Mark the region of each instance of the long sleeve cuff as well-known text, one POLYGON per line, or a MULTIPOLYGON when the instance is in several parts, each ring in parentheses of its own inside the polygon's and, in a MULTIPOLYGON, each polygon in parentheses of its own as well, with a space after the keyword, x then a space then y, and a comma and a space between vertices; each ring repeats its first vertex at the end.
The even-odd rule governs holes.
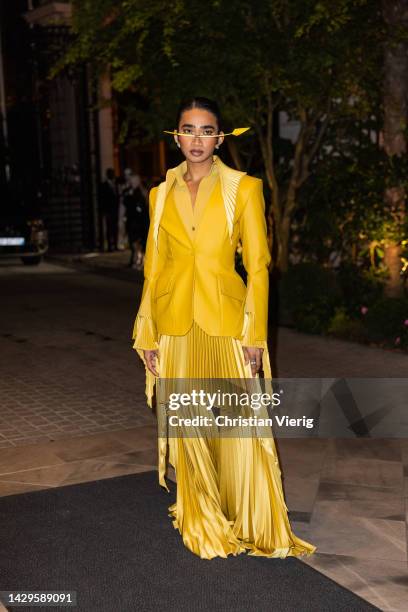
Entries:
POLYGON ((157 335, 154 322, 151 317, 137 315, 134 326, 133 335, 134 342, 133 347, 134 349, 149 350, 154 350, 159 348, 157 340, 157 335))
POLYGON ((255 314, 252 312, 245 312, 244 317, 244 321, 241 340, 242 345, 248 347, 261 348, 265 348, 266 344, 266 340, 255 340, 256 336, 255 327, 255 314))
POLYGON ((262 368, 265 378, 269 380, 268 384, 270 384, 270 380, 272 376, 267 340, 260 341, 258 340, 254 340, 255 336, 254 326, 255 315, 251 312, 246 312, 244 316, 244 322, 242 336, 240 340, 242 347, 260 348, 263 349, 262 358, 262 368))
POLYGON ((159 348, 156 338, 156 332, 153 320, 150 317, 137 315, 134 327, 133 336, 134 342, 133 347, 137 352, 145 366, 146 377, 145 388, 145 392, 148 406, 152 409, 152 401, 156 379, 154 375, 149 371, 144 355, 144 350, 155 350, 159 348))
POLYGON ((137 352, 144 364, 146 375, 146 382, 145 391, 148 405, 151 409, 155 384, 156 380, 154 375, 149 371, 144 355, 144 351, 149 350, 157 350, 159 347, 156 327, 153 319, 150 315, 150 299, 151 291, 150 284, 146 281, 144 285, 142 300, 139 310, 134 323, 132 337, 134 341, 133 347, 137 352))

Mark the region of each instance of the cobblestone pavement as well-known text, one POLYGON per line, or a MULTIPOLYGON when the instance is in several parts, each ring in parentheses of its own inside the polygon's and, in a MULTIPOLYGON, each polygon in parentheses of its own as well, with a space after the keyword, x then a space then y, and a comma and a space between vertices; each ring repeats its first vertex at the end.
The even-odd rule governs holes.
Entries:
POLYGON ((27 268, 14 264, 0 265, 0 280, 2 288, 2 298, 0 306, 0 406, 0 448, 44 442, 48 440, 130 428, 155 422, 144 402, 144 368, 131 345, 131 330, 137 306, 141 281, 123 282, 47 263, 36 268, 27 268))

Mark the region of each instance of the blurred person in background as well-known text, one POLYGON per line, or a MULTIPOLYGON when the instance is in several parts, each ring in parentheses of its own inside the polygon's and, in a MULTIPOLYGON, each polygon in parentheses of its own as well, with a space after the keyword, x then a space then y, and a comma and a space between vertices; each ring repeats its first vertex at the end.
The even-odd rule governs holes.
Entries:
POLYGON ((116 251, 117 249, 118 229, 118 220, 119 198, 115 174, 113 168, 108 168, 106 171, 106 176, 100 187, 99 203, 103 228, 102 235, 102 250, 105 251, 105 237, 107 243, 109 252, 116 251))
POLYGON ((123 174, 120 179, 119 194, 119 201, 118 224, 118 246, 121 251, 125 250, 127 245, 126 226, 126 209, 124 203, 124 198, 126 193, 130 186, 130 180, 133 172, 130 168, 126 168, 123 174))
POLYGON ((146 244, 149 222, 147 203, 147 192, 142 183, 140 176, 133 173, 127 177, 126 184, 123 191, 123 203, 125 210, 126 219, 125 224, 129 245, 131 252, 129 266, 139 270, 143 268, 144 255, 146 244))

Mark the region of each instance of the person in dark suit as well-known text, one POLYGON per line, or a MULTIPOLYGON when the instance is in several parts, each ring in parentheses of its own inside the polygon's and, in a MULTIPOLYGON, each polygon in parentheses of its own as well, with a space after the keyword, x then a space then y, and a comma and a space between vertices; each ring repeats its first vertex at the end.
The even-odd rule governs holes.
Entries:
MULTIPOLYGON (((100 188, 100 207, 101 217, 106 229, 106 235, 109 252, 117 250, 118 224, 118 220, 119 198, 115 175, 113 168, 108 168, 106 171, 106 177, 100 188)), ((104 250, 104 241, 103 239, 102 250, 104 250)))
POLYGON ((126 212, 126 228, 129 245, 131 252, 130 260, 128 266, 140 270, 143 268, 143 262, 149 224, 149 217, 146 199, 147 192, 142 183, 140 176, 136 174, 133 174, 128 177, 127 184, 123 192, 123 201, 126 212))

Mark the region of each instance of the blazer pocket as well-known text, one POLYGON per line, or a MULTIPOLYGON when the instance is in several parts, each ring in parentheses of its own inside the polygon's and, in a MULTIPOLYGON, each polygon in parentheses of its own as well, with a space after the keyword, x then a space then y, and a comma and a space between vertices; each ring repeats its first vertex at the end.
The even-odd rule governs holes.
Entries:
POLYGON ((239 275, 236 276, 218 275, 220 290, 222 294, 233 298, 242 302, 246 299, 246 286, 244 282, 239 275))
POLYGON ((173 284, 174 280, 173 276, 169 277, 163 276, 165 277, 159 277, 156 283, 155 296, 155 300, 167 294, 171 291, 173 284))

